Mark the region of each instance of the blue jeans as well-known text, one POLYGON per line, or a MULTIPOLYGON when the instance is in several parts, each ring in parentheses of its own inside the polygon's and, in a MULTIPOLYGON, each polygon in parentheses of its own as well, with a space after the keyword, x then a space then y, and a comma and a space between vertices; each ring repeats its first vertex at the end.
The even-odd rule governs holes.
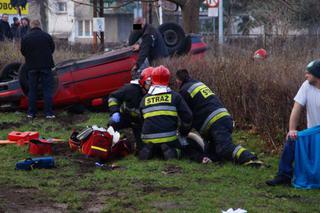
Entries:
POLYGON ((28 72, 28 76, 29 90, 28 95, 29 101, 28 114, 31 115, 35 116, 37 112, 37 109, 36 105, 38 92, 38 83, 40 79, 41 81, 42 89, 43 93, 44 107, 44 112, 46 116, 49 115, 53 115, 52 105, 53 93, 53 85, 54 83, 53 74, 50 68, 46 68, 46 69, 35 70, 31 70, 28 72))
POLYGON ((290 139, 288 139, 285 144, 284 149, 281 155, 279 165, 278 171, 278 175, 286 176, 290 178, 292 178, 293 174, 293 165, 294 159, 295 145, 295 141, 290 139))

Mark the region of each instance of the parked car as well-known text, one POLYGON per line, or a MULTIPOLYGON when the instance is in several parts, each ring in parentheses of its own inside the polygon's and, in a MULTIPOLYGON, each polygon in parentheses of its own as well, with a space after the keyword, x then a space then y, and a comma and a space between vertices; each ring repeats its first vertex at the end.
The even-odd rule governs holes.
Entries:
MULTIPOLYGON (((123 86, 131 80, 131 69, 137 60, 138 52, 132 51, 132 47, 125 47, 101 54, 78 60, 68 60, 58 64, 53 69, 55 79, 54 96, 53 103, 55 107, 70 106, 77 104, 93 106, 103 105, 106 97, 112 92, 123 86)), ((26 109, 28 105, 28 101, 27 96, 28 92, 27 73, 27 68, 24 64, 16 63, 11 63, 5 67, 0 73, 0 111, 9 110, 26 109)), ((171 55, 176 54, 181 55, 189 52, 197 57, 202 57, 208 46, 202 41, 201 36, 195 34, 186 36, 179 31, 176 30, 177 26, 170 23, 170 28, 166 28, 161 31, 165 39, 166 44, 170 49, 171 55)), ((38 93, 39 107, 43 105, 41 92, 38 93)))

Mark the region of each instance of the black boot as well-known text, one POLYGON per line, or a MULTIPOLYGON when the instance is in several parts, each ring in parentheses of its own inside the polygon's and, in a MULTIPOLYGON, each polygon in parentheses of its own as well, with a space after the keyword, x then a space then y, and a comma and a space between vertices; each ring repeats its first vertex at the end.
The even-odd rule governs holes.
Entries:
POLYGON ((257 167, 257 168, 262 166, 263 164, 263 162, 259 160, 258 160, 257 156, 245 149, 246 148, 240 147, 240 149, 238 149, 238 152, 241 152, 240 155, 237 153, 235 153, 236 158, 235 159, 236 163, 242 165, 248 166, 257 167))
POLYGON ((276 175, 274 179, 266 181, 266 184, 269 186, 286 185, 292 184, 291 183, 291 178, 288 177, 283 175, 276 175))

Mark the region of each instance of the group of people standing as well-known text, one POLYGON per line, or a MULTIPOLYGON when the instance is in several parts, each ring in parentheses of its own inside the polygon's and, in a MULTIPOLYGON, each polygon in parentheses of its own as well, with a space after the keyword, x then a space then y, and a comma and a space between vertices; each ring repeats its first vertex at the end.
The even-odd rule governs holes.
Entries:
POLYGON ((18 16, 13 18, 13 22, 10 27, 10 25, 8 19, 9 18, 7 14, 2 14, 0 22, 0 41, 4 41, 6 40, 18 42, 25 36, 30 29, 30 22, 28 18, 24 17, 19 20, 18 16))

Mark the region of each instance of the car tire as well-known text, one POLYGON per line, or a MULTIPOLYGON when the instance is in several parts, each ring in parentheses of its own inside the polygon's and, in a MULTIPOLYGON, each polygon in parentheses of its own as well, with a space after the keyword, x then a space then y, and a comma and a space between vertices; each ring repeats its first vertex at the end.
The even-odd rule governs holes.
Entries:
MULTIPOLYGON (((23 92, 27 97, 29 89, 28 82, 28 70, 29 70, 26 64, 22 64, 24 65, 20 66, 19 73, 19 80, 21 88, 23 92)), ((58 77, 57 73, 55 69, 52 70, 54 77, 54 81, 53 94, 55 94, 58 88, 58 77)), ((41 87, 42 87, 40 83, 38 85, 38 94, 37 96, 38 100, 42 100, 43 98, 43 93, 41 87)))
POLYGON ((19 74, 18 74, 21 63, 17 62, 16 62, 6 65, 0 72, 0 81, 7 81, 14 80, 19 78, 19 74))
POLYGON ((158 28, 163 37, 165 43, 169 51, 169 53, 171 56, 179 53, 186 52, 184 51, 185 47, 185 33, 183 29, 180 25, 175 23, 169 22, 170 23, 165 23, 159 26, 159 28, 158 28))

